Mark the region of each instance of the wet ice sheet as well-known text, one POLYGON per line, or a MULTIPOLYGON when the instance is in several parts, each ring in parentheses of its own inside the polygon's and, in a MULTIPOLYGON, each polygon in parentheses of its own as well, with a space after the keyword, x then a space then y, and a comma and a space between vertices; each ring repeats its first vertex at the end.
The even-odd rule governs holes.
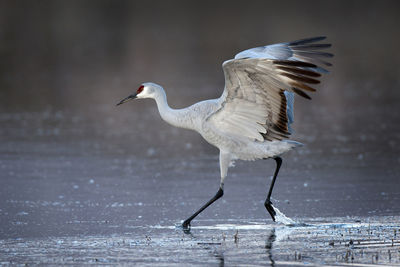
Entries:
POLYGON ((371 264, 400 265, 400 217, 380 217, 362 221, 356 218, 345 218, 315 219, 307 221, 307 226, 290 227, 280 224, 265 224, 259 221, 241 221, 217 222, 213 220, 200 221, 191 229, 190 233, 186 233, 172 224, 143 227, 133 227, 128 233, 106 236, 86 236, 7 239, 0 241, 0 263, 5 264, 98 264, 135 264, 143 266, 188 265, 202 266, 207 265, 219 266, 255 265, 301 265, 305 264, 309 266, 322 265, 371 264))
MULTIPOLYGON (((272 196, 274 206, 282 212, 281 221, 305 222, 310 227, 289 227, 279 224, 273 224, 263 205, 275 165, 272 161, 238 162, 236 167, 230 170, 226 181, 224 197, 206 210, 193 221, 192 235, 187 235, 173 225, 187 217, 214 194, 219 183, 218 153, 193 133, 176 129, 163 124, 142 124, 158 115, 144 112, 145 118, 122 118, 123 123, 113 122, 114 115, 106 115, 99 121, 65 112, 44 114, 3 114, 0 118, 3 142, 0 148, 0 162, 2 185, 0 189, 0 259, 3 264, 16 263, 82 264, 121 263, 153 266, 173 263, 191 265, 269 265, 320 264, 375 263, 392 265, 399 263, 398 245, 399 217, 390 217, 400 212, 398 153, 358 139, 358 135, 341 136, 334 131, 319 137, 306 135, 308 145, 286 155, 272 196)), ((371 131, 366 138, 377 135, 371 131)), ((399 140, 396 136, 387 140, 399 140)))

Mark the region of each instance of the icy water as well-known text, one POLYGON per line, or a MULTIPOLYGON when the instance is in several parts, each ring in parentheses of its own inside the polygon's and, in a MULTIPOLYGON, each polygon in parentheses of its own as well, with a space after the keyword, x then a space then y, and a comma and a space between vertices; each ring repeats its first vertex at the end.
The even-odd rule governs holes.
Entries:
MULTIPOLYGON (((390 221, 398 221, 399 217, 384 217, 377 220, 371 219, 367 222, 347 218, 344 223, 340 221, 344 218, 318 219, 309 220, 307 226, 287 226, 256 221, 231 221, 218 223, 219 220, 199 220, 200 226, 193 227, 190 233, 183 233, 181 229, 168 225, 133 227, 126 226, 126 233, 122 234, 35 238, 27 238, 9 239, 1 241, 1 264, 70 264, 76 265, 91 264, 121 264, 147 266, 166 266, 173 265, 212 266, 293 266, 305 264, 309 266, 332 265, 348 265, 355 266, 367 264, 377 264, 400 265, 400 251, 399 225, 390 221)), ((90 222, 94 228, 98 222, 90 222)))
MULTIPOLYGON (((374 264, 393 265, 400 264, 400 235, 399 155, 388 150, 392 142, 398 143, 398 133, 390 131, 391 140, 382 147, 368 140, 376 140, 377 136, 374 132, 345 134, 326 125, 315 131, 308 131, 308 126, 316 122, 307 118, 296 131, 313 132, 307 136, 297 135, 307 145, 286 155, 273 195, 273 203, 280 210, 277 223, 273 223, 263 205, 274 168, 274 161, 239 162, 229 172, 224 197, 193 220, 191 231, 186 233, 176 226, 216 193, 219 181, 218 152, 193 132, 172 128, 161 121, 150 102, 141 108, 149 112, 138 115, 128 111, 131 105, 118 110, 112 106, 96 110, 101 116, 89 116, 82 113, 48 110, 42 112, 4 113, 0 115, 2 140, 0 159, 2 185, 0 191, 0 264, 74 264, 121 264, 145 266, 190 265, 238 266, 243 265, 318 265, 374 264)), ((333 118, 326 112, 325 118, 333 118)))

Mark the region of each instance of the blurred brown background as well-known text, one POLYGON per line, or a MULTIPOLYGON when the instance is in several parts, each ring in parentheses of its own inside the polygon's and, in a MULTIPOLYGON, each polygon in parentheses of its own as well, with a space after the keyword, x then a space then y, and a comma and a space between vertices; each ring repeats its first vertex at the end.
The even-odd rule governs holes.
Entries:
MULTIPOLYGON (((297 134, 315 135, 315 128, 324 129, 321 134, 326 135, 333 131, 344 136, 356 134, 359 139, 373 131, 377 134, 371 141, 375 143, 390 139, 395 144, 380 144, 391 150, 399 146, 398 125, 398 102, 400 98, 400 54, 398 50, 400 43, 398 10, 400 5, 398 1, 217 1, 4 1, 0 2, 0 111, 5 113, 38 112, 76 114, 82 121, 89 120, 94 124, 84 123, 80 129, 84 135, 107 134, 135 140, 141 132, 130 124, 146 123, 145 115, 150 116, 150 125, 143 126, 141 131, 173 131, 159 119, 154 103, 148 100, 129 104, 117 109, 114 105, 144 82, 153 81, 165 87, 171 107, 185 107, 200 100, 219 97, 223 91, 224 82, 221 64, 242 50, 257 46, 315 36, 326 35, 333 46, 331 50, 335 55, 330 75, 326 75, 312 103, 301 99, 296 101, 295 128, 297 134), (306 125, 308 116, 313 129, 299 126, 306 125)), ((32 114, 24 120, 34 128, 46 122, 31 122, 40 119, 40 115, 32 114)), ((200 142, 201 138, 194 133, 188 133, 190 139, 200 142)), ((3 135, 16 135, 3 129, 3 135)))
POLYGON ((328 101, 342 106, 343 94, 352 96, 366 105, 380 105, 399 98, 399 32, 400 20, 397 15, 400 5, 397 1, 159 1, 2 1, 0 3, 0 109, 13 111, 28 110, 38 111, 49 107, 56 109, 80 109, 87 110, 99 105, 111 105, 146 81, 154 81, 164 86, 173 106, 184 106, 201 99, 217 97, 221 94, 223 83, 222 62, 231 58, 238 52, 251 47, 321 35, 326 35, 333 44, 332 52, 337 56, 333 59, 334 66, 323 87, 316 97, 326 96, 328 101))

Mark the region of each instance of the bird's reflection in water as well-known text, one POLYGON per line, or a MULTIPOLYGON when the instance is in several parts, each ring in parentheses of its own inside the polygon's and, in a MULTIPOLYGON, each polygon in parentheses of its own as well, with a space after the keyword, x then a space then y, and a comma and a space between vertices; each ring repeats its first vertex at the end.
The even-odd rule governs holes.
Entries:
MULTIPOLYGON (((281 240, 289 234, 293 229, 285 227, 274 227, 265 233, 266 240, 264 246, 260 243, 260 249, 264 249, 270 266, 275 266, 275 262, 273 252, 273 247, 275 242, 281 240)), ((204 242, 204 240, 199 239, 188 230, 183 232, 190 236, 194 240, 200 240, 196 244, 209 252, 209 255, 218 260, 218 266, 225 266, 225 258, 224 253, 221 247, 222 243, 226 241, 220 242, 204 242)), ((252 259, 249 258, 247 264, 252 264, 252 259)), ((238 247, 237 243, 235 247, 238 247)))
POLYGON ((272 252, 273 244, 274 243, 276 239, 275 229, 274 227, 271 231, 265 244, 266 253, 270 261, 270 265, 273 266, 275 266, 275 262, 273 258, 272 252))
POLYGON ((225 261, 223 252, 220 249, 221 243, 217 243, 213 244, 209 243, 206 245, 206 243, 202 244, 201 244, 204 249, 209 251, 211 255, 217 259, 218 261, 218 266, 221 267, 225 266, 225 261))
POLYGON ((218 253, 214 253, 214 257, 216 257, 218 259, 219 263, 219 267, 223 267, 225 266, 224 259, 224 254, 221 252, 216 252, 218 253))
MULTIPOLYGON (((218 266, 221 267, 225 266, 225 261, 223 252, 219 250, 220 247, 222 243, 220 242, 197 242, 197 244, 206 250, 214 257, 218 260, 218 266)), ((198 240, 198 239, 195 235, 194 236, 190 230, 190 228, 184 228, 183 231, 183 233, 190 237, 190 238, 194 240, 198 240)))

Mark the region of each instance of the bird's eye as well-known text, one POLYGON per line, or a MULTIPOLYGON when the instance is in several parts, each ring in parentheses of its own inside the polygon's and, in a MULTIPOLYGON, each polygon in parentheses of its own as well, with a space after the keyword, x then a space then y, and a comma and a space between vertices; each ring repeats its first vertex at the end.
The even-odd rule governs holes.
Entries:
POLYGON ((143 91, 144 87, 143 85, 141 86, 137 89, 137 94, 141 93, 143 91))

